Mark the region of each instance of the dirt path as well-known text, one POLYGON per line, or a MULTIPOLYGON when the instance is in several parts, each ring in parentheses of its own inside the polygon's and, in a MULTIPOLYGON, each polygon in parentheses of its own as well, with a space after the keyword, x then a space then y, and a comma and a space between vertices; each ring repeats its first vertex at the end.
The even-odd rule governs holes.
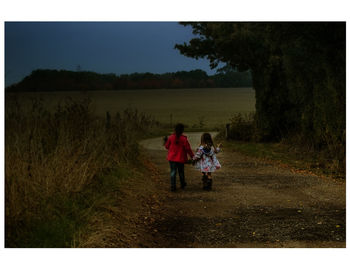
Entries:
MULTIPOLYGON (((202 191, 200 173, 191 166, 186 164, 185 174, 188 185, 185 190, 180 190, 175 193, 169 192, 170 183, 169 176, 169 166, 166 160, 166 152, 161 145, 161 137, 141 142, 146 149, 151 161, 155 164, 158 171, 158 177, 161 181, 159 185, 159 194, 167 194, 160 208, 155 213, 155 220, 152 225, 152 233, 154 240, 149 247, 299 247, 345 247, 345 183, 308 175, 296 174, 287 169, 230 151, 224 151, 217 156, 223 167, 213 175, 213 191, 202 191)), ((200 133, 188 133, 192 147, 198 146, 200 133)))

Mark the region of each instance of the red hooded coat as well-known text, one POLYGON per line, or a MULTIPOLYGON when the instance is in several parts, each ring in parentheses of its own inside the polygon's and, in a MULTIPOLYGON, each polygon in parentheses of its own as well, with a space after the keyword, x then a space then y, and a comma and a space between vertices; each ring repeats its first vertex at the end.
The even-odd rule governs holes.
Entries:
POLYGON ((169 150, 168 151, 167 160, 175 162, 184 163, 187 161, 187 154, 191 156, 191 159, 194 155, 186 136, 182 135, 178 138, 177 139, 176 134, 173 134, 168 137, 168 139, 165 144, 165 148, 169 150))

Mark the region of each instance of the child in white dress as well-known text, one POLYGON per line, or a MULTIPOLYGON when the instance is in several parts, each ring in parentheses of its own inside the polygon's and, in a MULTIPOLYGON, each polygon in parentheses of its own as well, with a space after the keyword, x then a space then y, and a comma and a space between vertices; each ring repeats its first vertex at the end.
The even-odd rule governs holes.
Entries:
POLYGON ((216 155, 220 150, 221 143, 217 146, 219 147, 215 147, 211 135, 208 133, 203 133, 201 137, 201 143, 197 150, 193 159, 195 162, 195 168, 201 171, 202 175, 203 187, 204 190, 211 190, 212 186, 212 177, 211 173, 220 168, 222 168, 216 156, 216 155))

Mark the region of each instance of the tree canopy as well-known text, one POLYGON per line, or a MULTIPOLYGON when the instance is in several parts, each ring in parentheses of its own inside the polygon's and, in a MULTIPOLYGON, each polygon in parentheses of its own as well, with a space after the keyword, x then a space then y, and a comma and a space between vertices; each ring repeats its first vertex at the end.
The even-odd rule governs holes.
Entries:
POLYGON ((195 37, 185 44, 176 44, 175 48, 188 57, 209 59, 211 67, 216 67, 218 63, 223 62, 240 71, 251 70, 253 85, 256 92, 256 124, 260 140, 277 140, 287 136, 292 137, 300 137, 311 142, 316 147, 326 146, 345 155, 345 26, 345 22, 287 22, 275 23, 187 22, 181 24, 192 27, 195 37))

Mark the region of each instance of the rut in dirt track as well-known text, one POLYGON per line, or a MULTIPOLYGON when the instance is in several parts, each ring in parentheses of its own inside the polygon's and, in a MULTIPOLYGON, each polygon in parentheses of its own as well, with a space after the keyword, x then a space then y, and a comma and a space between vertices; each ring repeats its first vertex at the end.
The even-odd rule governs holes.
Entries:
MULTIPOLYGON (((185 190, 179 190, 174 193, 170 193, 169 165, 166 159, 166 151, 162 148, 161 138, 154 138, 140 143, 146 148, 150 159, 157 166, 162 183, 159 187, 159 192, 167 192, 167 198, 159 211, 153 230, 154 240, 151 247, 345 247, 345 183, 308 175, 296 174, 285 168, 278 167, 273 164, 242 155, 236 152, 224 150, 217 156, 223 168, 213 174, 213 190, 209 192, 201 190, 201 174, 190 165, 185 165, 185 176, 188 185, 185 190)), ((200 133, 187 133, 192 147, 195 148, 199 142, 200 133)))

